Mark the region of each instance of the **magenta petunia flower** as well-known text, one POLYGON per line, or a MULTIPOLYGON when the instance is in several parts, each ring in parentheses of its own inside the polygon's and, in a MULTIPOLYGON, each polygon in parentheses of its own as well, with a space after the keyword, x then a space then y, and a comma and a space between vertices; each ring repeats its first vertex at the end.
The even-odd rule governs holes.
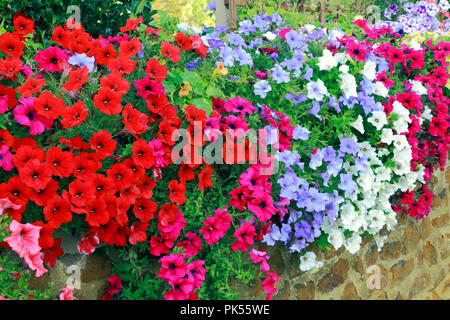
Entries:
POLYGON ((27 98, 21 97, 18 101, 23 104, 17 106, 13 111, 13 113, 15 116, 15 120, 24 126, 30 127, 30 134, 34 136, 40 134, 46 130, 49 130, 53 125, 53 121, 37 113, 34 107, 34 97, 27 98))
POLYGON ((10 148, 5 145, 4 145, 0 147, 0 168, 2 168, 6 171, 11 171, 14 167, 13 163, 12 162, 12 155, 9 149, 10 148))
POLYGON ((8 96, 1 96, 0 94, 0 114, 1 114, 5 113, 8 109, 8 96))
POLYGON ((144 78, 134 82, 135 86, 138 90, 136 94, 141 96, 145 99, 149 97, 151 95, 155 96, 159 96, 164 93, 164 86, 160 83, 154 80, 152 80, 148 77, 144 78))
POLYGON ((66 51, 61 49, 57 47, 49 47, 42 51, 38 49, 38 54, 34 58, 38 63, 40 68, 46 71, 53 72, 60 72, 64 70, 64 66, 69 58, 69 56, 66 51))

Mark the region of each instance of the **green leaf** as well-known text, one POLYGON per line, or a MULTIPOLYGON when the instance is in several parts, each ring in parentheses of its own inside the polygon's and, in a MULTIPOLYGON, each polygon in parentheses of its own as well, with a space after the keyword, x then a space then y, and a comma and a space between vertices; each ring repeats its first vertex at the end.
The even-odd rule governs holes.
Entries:
POLYGON ((209 97, 213 97, 215 98, 219 97, 220 98, 225 98, 225 95, 222 90, 216 87, 208 87, 206 91, 206 93, 209 97))
POLYGON ((213 109, 212 108, 212 102, 209 100, 204 99, 206 98, 197 98, 192 100, 193 105, 200 109, 204 110, 208 116, 210 115, 213 109))

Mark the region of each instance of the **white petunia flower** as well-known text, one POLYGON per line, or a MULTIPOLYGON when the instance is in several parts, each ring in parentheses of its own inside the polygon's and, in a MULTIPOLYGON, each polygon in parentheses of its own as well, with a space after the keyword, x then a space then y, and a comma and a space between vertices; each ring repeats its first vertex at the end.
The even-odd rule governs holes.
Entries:
POLYGON ((319 62, 318 65, 320 70, 331 70, 332 68, 336 67, 338 63, 336 59, 333 55, 329 50, 325 49, 323 52, 323 56, 319 58, 319 62))
MULTIPOLYGON (((343 90, 345 96, 348 100, 351 97, 357 97, 357 93, 356 88, 357 88, 356 81, 353 75, 346 73, 341 73, 339 77, 341 78, 340 88, 343 90)), ((341 65, 340 70, 342 67, 341 65)))
POLYGON ((303 271, 309 271, 314 269, 318 269, 322 267, 323 263, 316 260, 316 256, 314 252, 307 252, 304 256, 300 257, 300 270, 303 271))
POLYGON ((277 35, 269 31, 267 32, 263 35, 267 40, 271 42, 275 40, 277 36, 277 35))
POLYGON ((367 78, 372 81, 376 78, 376 70, 377 66, 376 62, 369 60, 370 61, 366 61, 366 62, 363 69, 361 73, 367 78))
POLYGON ((350 124, 350 126, 351 126, 357 130, 361 133, 364 134, 365 130, 363 124, 363 119, 361 115, 358 115, 358 117, 356 121, 350 124))
POLYGON ((411 84, 412 82, 412 86, 411 90, 416 93, 420 95, 426 95, 427 93, 427 89, 423 86, 421 82, 414 80, 410 80, 411 84))
POLYGON ((344 235, 342 231, 338 228, 336 227, 331 230, 328 237, 328 242, 333 246, 335 250, 338 250, 343 245, 344 241, 344 235))
POLYGON ((381 130, 388 122, 387 121, 386 114, 383 112, 385 111, 373 111, 372 114, 372 116, 367 120, 377 128, 377 130, 381 130))
POLYGON ((380 82, 375 82, 373 86, 374 94, 375 94, 382 97, 386 98, 388 95, 389 91, 385 86, 383 83, 384 82, 378 81, 380 82))
POLYGON ((360 248, 362 240, 361 236, 355 233, 349 238, 347 239, 346 240, 344 244, 345 248, 352 254, 354 254, 360 250, 360 248))

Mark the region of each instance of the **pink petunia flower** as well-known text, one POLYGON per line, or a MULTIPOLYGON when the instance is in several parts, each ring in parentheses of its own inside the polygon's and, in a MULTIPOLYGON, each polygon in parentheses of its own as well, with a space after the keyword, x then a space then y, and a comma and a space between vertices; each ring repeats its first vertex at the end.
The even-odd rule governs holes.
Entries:
POLYGON ((0 114, 1 114, 5 113, 8 109, 8 103, 7 105, 8 100, 8 96, 4 95, 6 96, 0 96, 0 114))
POLYGON ((19 254, 22 258, 28 255, 32 255, 40 252, 41 249, 38 243, 39 241, 40 231, 41 227, 32 225, 28 223, 22 224, 14 220, 10 224, 9 228, 11 232, 10 236, 4 239, 12 249, 14 251, 19 254))
POLYGON ((63 50, 57 47, 49 47, 42 51, 38 49, 38 54, 34 58, 38 63, 40 68, 46 71, 53 72, 60 72, 64 70, 64 66, 68 64, 67 61, 69 57, 65 50, 63 50))
POLYGON ((40 134, 46 130, 49 130, 53 125, 53 121, 37 113, 34 107, 34 97, 26 98, 22 97, 18 100, 23 104, 17 106, 13 111, 13 113, 15 116, 15 120, 24 126, 30 127, 30 134, 34 136, 40 134))
POLYGON ((68 286, 62 289, 61 295, 60 293, 59 297, 59 300, 74 300, 73 293, 74 286, 68 286))
POLYGON ((4 145, 0 147, 0 168, 2 168, 6 171, 11 171, 14 167, 12 160, 12 155, 9 149, 10 148, 5 145, 4 145))

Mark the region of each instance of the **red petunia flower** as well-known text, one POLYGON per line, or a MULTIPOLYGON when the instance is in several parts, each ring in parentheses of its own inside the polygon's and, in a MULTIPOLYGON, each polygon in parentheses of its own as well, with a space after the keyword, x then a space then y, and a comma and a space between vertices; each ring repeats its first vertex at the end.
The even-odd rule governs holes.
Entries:
POLYGON ((45 205, 48 201, 56 196, 57 196, 57 191, 59 187, 59 183, 55 180, 52 179, 47 185, 44 189, 38 190, 31 189, 29 197, 29 200, 33 201, 39 206, 45 206, 45 205))
POLYGON ((33 34, 35 33, 34 26, 34 22, 31 18, 23 16, 22 14, 15 14, 13 17, 13 25, 15 30, 17 34, 24 35, 33 34))
POLYGON ((40 147, 34 146, 24 145, 16 149, 16 153, 13 157, 13 162, 16 167, 20 169, 21 168, 30 160, 35 159, 39 161, 39 162, 43 162, 45 158, 45 153, 40 147))
POLYGON ((88 109, 86 107, 84 103, 81 100, 71 107, 67 107, 63 110, 61 115, 63 119, 61 120, 61 124, 66 128, 72 128, 79 125, 84 122, 87 118, 88 109))
POLYGON ((94 105, 103 113, 110 115, 119 115, 122 111, 121 101, 122 97, 122 93, 115 92, 110 89, 105 88, 101 88, 98 92, 94 97, 94 105))
POLYGON ((191 50, 192 48, 192 40, 183 33, 181 32, 179 32, 179 33, 175 35, 175 43, 179 46, 180 46, 182 50, 187 51, 191 50))
POLYGON ((61 257, 64 253, 64 252, 61 247, 61 238, 56 238, 52 247, 44 249, 43 263, 47 263, 50 267, 54 267, 57 258, 61 257))
POLYGON ((11 135, 7 129, 0 129, 0 147, 4 145, 8 147, 12 147, 14 141, 14 137, 11 135))
POLYGON ((134 175, 132 170, 128 167, 122 163, 116 163, 111 166, 111 168, 107 170, 107 176, 111 178, 115 189, 120 191, 125 189, 129 187, 133 181, 134 179, 134 175))
POLYGON ((110 133, 106 130, 100 130, 102 131, 95 132, 92 136, 90 140, 90 145, 91 149, 95 150, 97 159, 102 160, 106 158, 111 156, 116 149, 117 143, 112 137, 110 133))
POLYGON ((158 60, 154 58, 152 58, 147 62, 145 71, 146 73, 149 77, 154 79, 159 82, 163 82, 165 79, 167 75, 168 70, 166 66, 160 64, 158 60))
POLYGON ((48 164, 40 162, 39 160, 33 159, 26 162, 24 166, 19 170, 19 176, 22 182, 36 190, 40 190, 45 188, 51 180, 52 171, 48 164))
POLYGON ((140 191, 140 197, 146 199, 150 199, 153 195, 153 188, 155 187, 156 183, 156 182, 146 175, 143 176, 142 175, 140 179, 137 184, 137 185, 140 191))
POLYGON ((181 183, 180 183, 176 180, 171 180, 169 184, 169 199, 174 202, 180 205, 184 204, 186 201, 186 195, 185 197, 186 188, 185 184, 181 183))
POLYGON ((157 210, 157 206, 155 202, 148 199, 139 198, 134 204, 133 211, 133 212, 136 218, 140 220, 142 222, 147 222, 153 219, 154 218, 154 214, 157 210))
POLYGON ((101 168, 101 163, 97 159, 93 159, 89 158, 89 153, 81 153, 81 154, 73 158, 73 176, 81 180, 86 181, 91 181, 95 174, 97 170, 101 168))
POLYGON ((7 97, 7 99, 6 103, 9 108, 11 108, 17 105, 18 104, 18 100, 16 98, 16 90, 15 92, 14 88, 7 88, 0 84, 0 96, 7 97))
POLYGON ((67 47, 67 43, 69 35, 69 32, 65 31, 63 27, 59 26, 57 26, 53 31, 52 36, 52 40, 57 44, 64 47, 67 47))
POLYGON ((70 203, 66 200, 58 196, 57 196, 50 199, 45 205, 43 211, 46 221, 48 221, 48 225, 53 228, 58 229, 61 225, 61 224, 70 222, 72 219, 72 213, 70 210, 70 203))
POLYGON ((198 185, 200 190, 203 191, 207 187, 212 187, 213 185, 211 178, 211 174, 214 172, 211 167, 210 165, 205 165, 207 166, 203 169, 201 171, 198 176, 199 180, 199 181, 198 185))
POLYGON ((123 116, 123 120, 125 127, 130 133, 139 135, 142 134, 149 129, 148 124, 149 120, 149 116, 132 107, 131 104, 127 104, 122 112, 123 116))
POLYGON ((45 91, 38 96, 34 101, 34 107, 37 113, 49 119, 54 120, 58 118, 62 113, 64 109, 64 100, 57 98, 51 93, 47 91, 45 91))
POLYGON ((120 42, 120 46, 119 55, 123 57, 132 57, 138 54, 138 52, 142 50, 142 45, 139 40, 138 38, 134 38, 128 41, 124 41, 120 42))
POLYGON ((83 208, 84 212, 86 215, 85 221, 89 224, 90 227, 98 227, 107 223, 110 218, 105 201, 101 198, 94 198, 88 202, 85 208, 83 208))
POLYGON ((17 88, 17 92, 21 95, 25 97, 29 97, 37 93, 41 90, 45 83, 46 82, 44 78, 40 79, 37 79, 29 77, 25 83, 17 88))
POLYGON ((6 55, 15 58, 20 58, 24 53, 24 43, 16 36, 10 33, 3 33, 0 37, 0 51, 1 51, 6 55))
POLYGON ((133 143, 132 150, 132 158, 134 162, 138 165, 140 165, 147 169, 150 169, 155 164, 156 160, 153 154, 153 150, 150 146, 146 141, 142 139, 138 139, 133 143))
POLYGON ((100 79, 100 84, 102 89, 108 89, 115 93, 119 93, 123 95, 127 93, 130 89, 130 85, 129 81, 121 77, 121 74, 116 72, 112 72, 105 77, 100 79))
POLYGON ((92 232, 89 232, 83 236, 81 240, 78 244, 77 247, 80 254, 86 254, 88 255, 93 253, 100 242, 98 237, 96 233, 92 232))
POLYGON ((96 197, 95 192, 94 186, 91 182, 83 181, 76 179, 69 184, 69 191, 64 190, 62 195, 64 199, 68 200, 73 206, 79 207, 83 207, 85 206, 96 197))
POLYGON ((120 56, 114 60, 110 60, 107 66, 113 73, 124 74, 131 74, 134 70, 137 64, 137 62, 128 58, 128 57, 124 56, 120 56))
POLYGON ((8 79, 10 79, 14 81, 16 81, 15 75, 20 72, 23 66, 23 64, 21 60, 17 58, 12 58, 8 57, 5 59, 0 59, 0 75, 2 75, 8 79))
POLYGON ((168 58, 173 62, 176 63, 180 61, 181 60, 180 55, 180 48, 172 45, 167 41, 164 41, 161 45, 161 51, 162 55, 168 58))
POLYGON ((73 170, 73 153, 65 151, 57 147, 52 147, 47 150, 46 161, 49 165, 49 166, 52 171, 52 175, 58 176, 62 178, 68 177, 72 174, 73 170))
POLYGON ((127 19, 126 25, 120 28, 119 30, 122 32, 132 31, 136 29, 138 25, 142 23, 143 21, 143 17, 141 16, 136 19, 127 19))
POLYGON ((108 66, 109 62, 113 60, 117 57, 118 53, 115 49, 114 51, 114 46, 111 44, 107 44, 106 46, 98 48, 96 51, 96 61, 98 64, 108 66))
POLYGON ((134 222, 131 227, 130 230, 129 241, 132 245, 136 245, 138 241, 139 242, 144 242, 147 240, 147 236, 146 231, 149 226, 149 223, 141 222, 134 222))
POLYGON ((85 65, 84 67, 78 70, 72 71, 69 74, 69 81, 64 84, 64 88, 68 91, 76 91, 80 90, 82 86, 86 83, 88 78, 89 72, 88 68, 85 65))

